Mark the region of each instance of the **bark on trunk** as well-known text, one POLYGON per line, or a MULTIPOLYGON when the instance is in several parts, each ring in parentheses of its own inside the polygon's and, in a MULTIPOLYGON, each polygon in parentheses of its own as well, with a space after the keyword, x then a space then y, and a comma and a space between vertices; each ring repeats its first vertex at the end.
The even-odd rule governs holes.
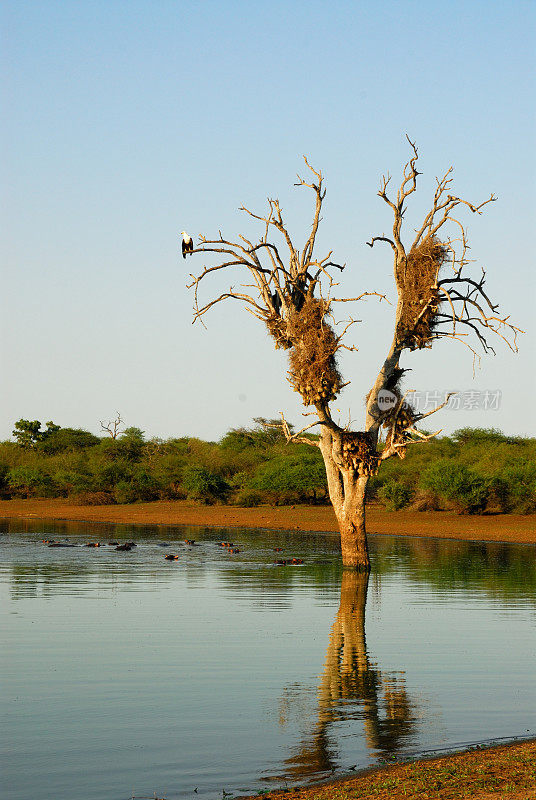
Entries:
POLYGON ((352 469, 346 466, 342 455, 340 434, 324 428, 319 442, 325 465, 330 499, 339 525, 343 567, 362 572, 370 571, 365 521, 365 492, 369 477, 359 475, 352 469))
MULTIPOLYGON (((370 568, 366 531, 365 508, 365 493, 368 477, 358 477, 353 486, 348 487, 343 506, 339 512, 335 509, 341 536, 341 546, 343 567, 363 572, 368 572, 370 568)), ((347 479, 344 483, 350 483, 347 479)))

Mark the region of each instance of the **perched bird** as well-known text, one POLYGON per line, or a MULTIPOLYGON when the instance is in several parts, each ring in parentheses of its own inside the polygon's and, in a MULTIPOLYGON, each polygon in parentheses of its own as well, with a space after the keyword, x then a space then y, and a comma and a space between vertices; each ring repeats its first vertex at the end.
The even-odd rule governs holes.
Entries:
POLYGON ((294 279, 291 291, 291 299, 293 304, 298 312, 301 310, 305 302, 305 298, 307 289, 307 275, 300 274, 294 279))
POLYGON ((271 296, 271 301, 274 311, 276 315, 280 315, 281 308, 282 306, 282 302, 280 296, 276 290, 271 296))
POLYGON ((193 250, 193 239, 186 231, 182 231, 181 234, 183 238, 182 241, 182 254, 184 260, 187 253, 191 253, 193 250))

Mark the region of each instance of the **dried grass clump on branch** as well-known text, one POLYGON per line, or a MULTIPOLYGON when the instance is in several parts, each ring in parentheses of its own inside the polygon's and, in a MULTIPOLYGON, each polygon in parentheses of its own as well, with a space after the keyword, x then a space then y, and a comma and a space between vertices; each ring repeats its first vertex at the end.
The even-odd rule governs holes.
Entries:
POLYGON ((300 311, 291 307, 286 320, 287 337, 293 344, 289 357, 289 380, 295 391, 300 393, 305 405, 329 402, 335 398, 342 388, 342 379, 336 365, 335 356, 338 346, 338 339, 331 326, 324 319, 329 312, 329 303, 322 299, 307 297, 300 311))
POLYGON ((292 345, 292 341, 289 337, 287 330, 287 323, 279 314, 271 313, 266 320, 266 324, 270 335, 275 342, 276 349, 289 349, 292 345))
POLYGON ((411 249, 406 258, 399 261, 396 266, 396 281, 402 308, 396 331, 397 340, 400 345, 412 350, 431 346, 433 329, 437 323, 437 317, 440 301, 440 292, 438 286, 438 274, 448 255, 448 249, 434 236, 429 236, 411 249))
POLYGON ((360 432, 343 431, 341 435, 341 447, 343 459, 347 467, 357 472, 359 476, 372 476, 377 474, 379 466, 379 454, 376 449, 375 443, 369 433, 358 431, 360 432))
POLYGON ((399 398, 399 403, 383 423, 383 427, 387 430, 385 448, 387 452, 392 451, 401 459, 405 458, 408 444, 415 440, 414 436, 410 435, 415 431, 414 426, 418 421, 419 417, 411 406, 405 402, 403 398, 399 398))

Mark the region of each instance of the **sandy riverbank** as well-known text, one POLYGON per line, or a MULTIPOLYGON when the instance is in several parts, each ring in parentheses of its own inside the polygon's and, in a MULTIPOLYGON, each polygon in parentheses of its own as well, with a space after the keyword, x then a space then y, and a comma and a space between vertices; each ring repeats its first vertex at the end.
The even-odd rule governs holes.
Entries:
POLYGON ((386 767, 350 778, 315 787, 289 791, 279 791, 259 796, 256 800, 269 796, 275 800, 368 800, 372 797, 376 800, 449 800, 469 798, 473 800, 533 800, 536 796, 536 741, 527 742, 475 750, 442 757, 386 767))
MULTIPOLYGON (((0 518, 33 518, 140 524, 189 525, 243 527, 338 532, 335 517, 330 507, 310 506, 282 507, 261 506, 254 508, 243 508, 231 506, 204 506, 186 502, 156 502, 125 505, 97 506, 80 506, 61 499, 0 500, 0 518)), ((519 515, 462 516, 449 512, 417 512, 407 511, 389 512, 373 505, 367 511, 367 525, 369 533, 418 536, 488 541, 514 542, 536 544, 536 515, 527 516, 519 515)))

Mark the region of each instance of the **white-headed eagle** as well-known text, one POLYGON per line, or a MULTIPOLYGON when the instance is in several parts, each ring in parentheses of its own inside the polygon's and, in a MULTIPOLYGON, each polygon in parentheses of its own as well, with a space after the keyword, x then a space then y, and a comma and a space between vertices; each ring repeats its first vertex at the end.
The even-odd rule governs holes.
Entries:
POLYGON ((182 255, 185 260, 186 254, 193 252, 193 239, 186 231, 182 231, 181 234, 183 238, 182 241, 182 255))

